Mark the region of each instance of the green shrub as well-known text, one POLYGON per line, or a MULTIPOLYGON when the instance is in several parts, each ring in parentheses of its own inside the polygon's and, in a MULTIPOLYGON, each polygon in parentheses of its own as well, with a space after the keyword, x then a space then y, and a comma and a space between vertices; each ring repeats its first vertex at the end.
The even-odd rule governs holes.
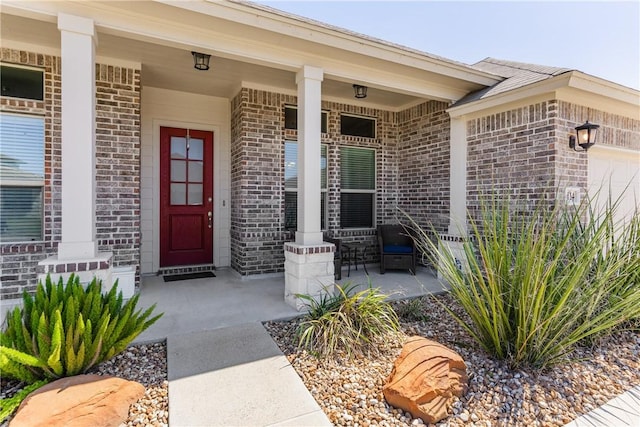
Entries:
POLYGON ((344 287, 336 286, 337 294, 332 296, 325 295, 318 301, 307 295, 298 295, 309 302, 309 313, 299 326, 299 346, 306 348, 313 354, 317 356, 332 356, 337 351, 342 350, 349 356, 366 352, 375 352, 383 337, 397 333, 399 329, 399 324, 397 315, 387 300, 387 296, 370 286, 362 291, 356 292, 357 285, 348 284, 344 287))
POLYGON ((23 294, 23 308, 16 308, 8 315, 6 330, 0 332, 0 369, 4 375, 30 384, 39 379, 54 379, 86 372, 91 367, 111 358, 122 351, 132 340, 156 321, 162 314, 149 319, 156 305, 143 312, 135 310, 138 300, 138 294, 123 304, 122 293, 117 291, 117 283, 105 296, 101 292, 101 282, 94 279, 85 289, 77 276, 72 275, 65 285, 61 278, 56 285, 47 277, 45 285, 39 282, 35 295, 23 294))
POLYGON ((451 288, 451 292, 470 317, 469 323, 448 310, 485 350, 499 359, 506 359, 514 366, 526 365, 540 367, 560 363, 577 343, 611 331, 615 327, 640 316, 640 287, 637 280, 640 267, 640 236, 638 215, 626 226, 616 225, 613 220, 617 203, 612 203, 601 213, 595 215, 588 202, 577 209, 552 208, 542 205, 527 215, 514 215, 509 199, 482 203, 479 221, 469 218, 470 237, 463 246, 469 267, 460 268, 453 254, 444 246, 440 247, 422 229, 420 242, 451 288))

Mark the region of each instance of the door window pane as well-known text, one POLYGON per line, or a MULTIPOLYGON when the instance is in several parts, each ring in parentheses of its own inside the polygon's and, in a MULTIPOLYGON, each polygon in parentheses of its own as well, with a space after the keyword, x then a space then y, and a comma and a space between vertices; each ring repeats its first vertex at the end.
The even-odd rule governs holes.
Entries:
POLYGON ((194 184, 190 183, 188 186, 188 205, 202 205, 203 195, 203 184, 194 184))
POLYGON ((186 171, 186 162, 182 160, 171 160, 171 181, 173 182, 177 181, 181 182, 185 182, 187 180, 186 171))
POLYGON ((189 182, 203 182, 203 162, 190 161, 188 168, 189 173, 188 178, 189 176, 189 182))
POLYGON ((187 149, 186 138, 182 137, 178 137, 172 136, 171 139, 171 159, 187 159, 187 149))
POLYGON ((171 188, 170 195, 170 201, 171 205, 186 205, 186 184, 180 183, 171 183, 170 188, 171 188))
POLYGON ((190 138, 188 146, 188 158, 191 160, 203 160, 203 140, 201 139, 190 138))

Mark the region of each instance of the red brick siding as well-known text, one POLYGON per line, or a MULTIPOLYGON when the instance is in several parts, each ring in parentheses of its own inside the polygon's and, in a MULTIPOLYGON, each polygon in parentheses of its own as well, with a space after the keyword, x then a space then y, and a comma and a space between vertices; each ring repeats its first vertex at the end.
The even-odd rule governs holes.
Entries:
MULTIPOLYGON (((376 149, 376 223, 394 222, 398 212, 396 206, 403 199, 403 207, 412 215, 419 214, 430 220, 436 217, 439 224, 448 224, 448 189, 449 183, 448 122, 444 103, 428 103, 399 114, 392 112, 340 103, 322 102, 322 109, 328 112, 328 128, 320 140, 328 148, 328 232, 348 241, 368 243, 372 249, 368 254, 368 261, 377 262, 375 229, 357 230, 340 230, 340 177, 339 152, 341 145, 376 149), (340 116, 344 113, 376 118, 376 139, 340 135, 340 116), (416 163, 401 178, 399 173, 402 163, 411 160, 417 151, 425 151, 420 155, 429 160, 416 163), (420 180, 420 187, 423 192, 416 197, 401 194, 415 194, 415 186, 411 178, 426 172, 430 179, 420 180), (422 127, 417 132, 410 127, 417 122, 422 127), (411 148, 413 143, 420 143, 420 148, 411 148), (399 116, 406 122, 398 126, 399 116), (399 149, 402 140, 405 146, 399 149)), ((284 267, 283 242, 293 240, 293 233, 284 229, 284 140, 297 140, 297 131, 284 129, 284 109, 286 105, 296 105, 297 97, 243 88, 232 102, 231 194, 232 204, 231 249, 232 267, 244 275, 280 272, 284 267)))
POLYGON ((101 64, 96 64, 96 235, 100 251, 113 252, 113 266, 134 265, 139 275, 140 253, 140 70, 130 69, 101 64))
POLYGON ((482 195, 495 191, 515 198, 526 203, 528 209, 542 200, 554 201, 556 192, 555 167, 557 152, 556 123, 557 113, 557 101, 548 101, 467 121, 468 160, 467 165, 467 205, 470 210, 476 210, 482 195))
POLYGON ((428 229, 433 225, 439 232, 446 232, 449 223, 450 149, 450 119, 446 111, 447 103, 431 101, 402 112, 398 115, 399 131, 397 156, 398 160, 399 200, 398 205, 420 225, 428 229))
MULTIPOLYGON (((96 97, 97 104, 96 127, 96 179, 97 189, 96 218, 97 237, 100 251, 114 251, 114 265, 139 265, 139 252, 140 196, 139 192, 140 160, 140 71, 96 64, 96 97)), ((0 109, 4 112, 37 114, 45 117, 45 166, 43 242, 19 244, 5 244, 0 246, 0 280, 2 284, 0 299, 19 298, 24 290, 31 292, 35 290, 37 277, 36 266, 42 260, 56 253, 57 245, 61 238, 61 181, 62 175, 61 142, 61 58, 54 56, 3 48, 0 58, 3 62, 38 67, 44 69, 44 101, 31 101, 0 97, 0 109)))

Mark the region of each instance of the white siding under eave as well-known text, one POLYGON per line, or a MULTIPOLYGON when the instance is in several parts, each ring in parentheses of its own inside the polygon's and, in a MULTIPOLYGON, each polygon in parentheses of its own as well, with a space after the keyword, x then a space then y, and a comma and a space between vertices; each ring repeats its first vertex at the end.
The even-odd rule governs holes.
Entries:
POLYGON ((156 273, 159 268, 159 225, 160 175, 159 164, 160 154, 159 145, 160 127, 165 126, 213 131, 214 135, 214 262, 216 267, 230 266, 230 103, 228 99, 143 86, 141 96, 141 268, 141 273, 156 273))

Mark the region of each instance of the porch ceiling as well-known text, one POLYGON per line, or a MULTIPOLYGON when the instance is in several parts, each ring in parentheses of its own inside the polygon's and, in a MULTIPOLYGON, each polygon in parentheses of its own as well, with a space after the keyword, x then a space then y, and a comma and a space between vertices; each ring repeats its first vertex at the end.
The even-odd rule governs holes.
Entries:
POLYGON ((318 66, 326 70, 322 87, 323 99, 398 111, 428 99, 453 101, 485 85, 486 76, 467 75, 464 66, 441 64, 408 52, 382 50, 376 53, 378 46, 367 41, 344 37, 339 33, 324 34, 322 28, 304 28, 303 33, 291 22, 269 21, 270 16, 253 16, 254 11, 237 11, 241 4, 198 2, 197 6, 206 9, 195 11, 173 4, 160 4, 153 2, 31 2, 27 3, 8 1, 2 12, 1 34, 4 46, 35 50, 42 45, 59 55, 60 37, 55 16, 61 11, 95 19, 98 36, 97 56, 104 61, 108 58, 139 63, 142 67, 142 85, 228 98, 233 97, 241 87, 256 87, 288 93, 296 93, 295 73, 303 64, 318 66), (205 72, 193 69, 191 50, 212 54, 210 70, 205 72), (354 99, 352 86, 355 82, 369 87, 368 97, 362 101, 354 99), (378 58, 378 53, 393 59, 378 58), (340 46, 332 46, 330 37, 340 46))

